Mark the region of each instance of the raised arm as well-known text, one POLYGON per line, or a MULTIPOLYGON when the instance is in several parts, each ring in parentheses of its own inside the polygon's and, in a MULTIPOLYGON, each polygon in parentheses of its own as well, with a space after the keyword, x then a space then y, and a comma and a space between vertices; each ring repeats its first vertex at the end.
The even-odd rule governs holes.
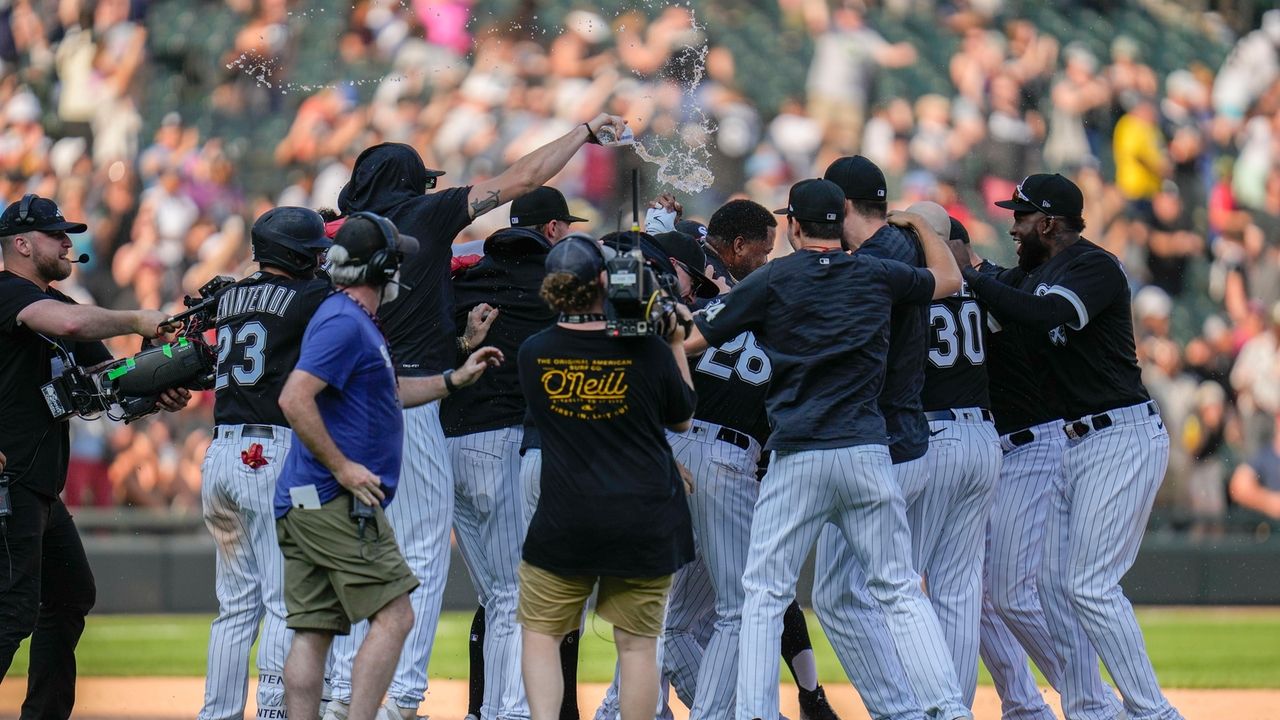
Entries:
POLYGON ((984 273, 972 268, 965 268, 962 273, 971 290, 1001 319, 1026 326, 1034 330, 1045 331, 1076 321, 1078 316, 1075 306, 1063 296, 1055 294, 1038 295, 1020 290, 1003 283, 996 276, 984 273))
POLYGON ((619 136, 627 123, 623 118, 602 113, 588 122, 576 126, 563 136, 537 149, 513 163, 507 170, 492 179, 479 183, 472 187, 468 195, 468 215, 474 219, 544 184, 564 168, 574 154, 606 124, 613 125, 619 136))
POLYGON ((136 334, 150 338, 160 335, 159 327, 168 317, 165 313, 154 310, 117 311, 89 305, 79 305, 49 299, 35 302, 20 311, 16 317, 19 323, 45 335, 68 339, 86 341, 101 340, 121 335, 136 334))
POLYGON ((443 398, 458 388, 465 387, 475 383, 484 373, 487 367, 500 365, 505 358, 500 350, 489 345, 473 352, 457 370, 448 371, 449 378, 446 383, 445 374, 422 377, 399 377, 399 395, 402 405, 407 408, 425 404, 443 398))
POLYGON ((919 214, 905 212, 894 212, 889 215, 887 222, 892 225, 912 229, 920 241, 927 269, 933 274, 935 281, 933 300, 944 298, 954 294, 961 289, 962 279, 954 257, 944 238, 934 231, 919 214))

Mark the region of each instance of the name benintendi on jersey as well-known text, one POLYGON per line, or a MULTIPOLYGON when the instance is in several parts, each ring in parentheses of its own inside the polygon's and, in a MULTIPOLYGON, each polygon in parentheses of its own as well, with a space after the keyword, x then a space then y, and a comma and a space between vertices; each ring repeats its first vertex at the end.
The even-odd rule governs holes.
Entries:
POLYGON ((296 295, 296 290, 274 284, 260 284, 244 287, 234 287, 229 290, 218 300, 218 317, 220 321, 235 316, 248 313, 263 312, 284 317, 288 307, 296 295))

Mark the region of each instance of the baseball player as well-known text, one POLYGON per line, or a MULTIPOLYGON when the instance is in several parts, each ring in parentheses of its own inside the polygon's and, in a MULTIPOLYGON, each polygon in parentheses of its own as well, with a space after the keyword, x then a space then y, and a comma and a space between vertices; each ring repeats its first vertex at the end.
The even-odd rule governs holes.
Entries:
MULTIPOLYGON (((432 376, 452 367, 456 351, 452 285, 449 280, 452 240, 474 219, 538 187, 559 171, 585 143, 594 141, 596 131, 608 124, 620 135, 626 124, 622 118, 601 114, 518 160, 501 174, 477 184, 427 194, 442 172, 426 168, 417 152, 407 144, 385 143, 365 149, 356 160, 351 179, 339 195, 339 208, 344 215, 369 210, 389 218, 401 232, 418 238, 423 249, 401 266, 402 281, 411 289, 379 311, 399 377, 432 376)), ((405 719, 415 718, 427 687, 427 668, 439 615, 448 566, 454 499, 453 476, 439 416, 439 402, 405 409, 404 457, 400 493, 387 512, 405 558, 422 584, 410 594, 415 620, 388 691, 405 719)), ((333 644, 331 687, 332 699, 325 717, 342 720, 350 693, 350 669, 367 624, 362 623, 333 644)))
MULTIPOLYGON (((864 566, 836 527, 825 527, 818 542, 817 567, 825 569, 815 577, 813 601, 829 638, 873 715, 888 714, 905 705, 944 718, 966 717, 970 714, 961 697, 955 669, 949 652, 923 652, 903 644, 903 637, 884 622, 871 592, 864 566), (885 662, 868 664, 864 658, 884 658, 885 662), (912 698, 899 690, 908 686, 917 697, 912 698)), ((887 428, 893 475, 907 507, 917 504, 928 482, 930 466, 926 456, 930 429, 923 412, 920 396, 928 347, 929 303, 896 305, 891 314, 888 363, 878 404, 887 428)), ((843 241, 856 254, 895 260, 914 267, 922 265, 922 245, 902 229, 886 223, 887 188, 883 173, 875 164, 861 156, 839 158, 827 168, 825 176, 842 188, 846 199, 843 241)), ((938 235, 922 221, 911 227, 919 238, 938 235)), ((930 605, 929 615, 936 625, 937 618, 930 605)))
MULTIPOLYGON (((481 600, 483 624, 472 631, 483 633, 483 694, 480 716, 483 720, 528 716, 520 669, 520 633, 515 620, 518 591, 517 571, 525 528, 524 503, 519 474, 522 425, 526 408, 514 362, 490 371, 480 382, 445 399, 441 405, 441 417, 455 480, 455 534, 481 600)), ((545 257, 553 245, 570 232, 571 223, 586 221, 570 213, 564 196, 557 189, 543 186, 511 202, 511 227, 494 233, 484 242, 484 258, 454 276, 455 318, 460 326, 473 308, 487 303, 498 314, 487 334, 487 341, 513 358, 526 338, 556 323, 556 316, 538 294, 545 271, 545 257)), ((576 632, 570 646, 576 648, 576 632)))
POLYGON ((1082 194, 1076 185, 1060 175, 1036 174, 1019 183, 1011 199, 996 204, 1015 212, 1011 235, 1020 242, 1019 254, 1040 253, 1046 258, 1032 293, 1020 290, 967 266, 962 273, 1001 324, 1017 324, 1049 344, 1044 356, 1060 392, 1066 420, 1062 475, 1056 478, 1046 519, 1044 562, 1039 575, 1039 589, 1056 651, 1064 659, 1063 710, 1069 718, 1080 717, 1098 669, 1091 660, 1096 650, 1117 685, 1128 717, 1169 720, 1182 717, 1160 690, 1131 607, 1118 583, 1135 559, 1155 495, 1168 464, 1169 438, 1158 410, 1142 384, 1136 356, 1127 279, 1117 258, 1079 235, 1084 230, 1082 194))
MULTIPOLYGON (((755 473, 770 429, 764 406, 772 371, 768 356, 761 350, 754 336, 748 332, 704 353, 692 367, 698 403, 690 431, 668 434, 675 458, 691 471, 696 489, 689 499, 701 563, 692 563, 681 571, 673 588, 664 637, 664 661, 679 692, 693 697, 690 718, 719 718, 731 716, 735 702, 738 644, 744 595, 742 580, 750 538, 751 519, 760 488, 755 473), (704 643, 694 643, 707 616, 714 622, 711 637, 704 643), (700 654, 680 651, 696 644, 703 646, 700 654)), ((705 263, 717 285, 730 288, 765 264, 773 245, 777 222, 767 209, 749 200, 735 200, 715 211, 706 227, 705 263)), ((802 718, 830 720, 836 717, 817 681, 816 664, 810 673, 803 665, 813 662, 812 650, 796 649, 791 639, 808 639, 803 613, 793 601, 784 615, 783 658, 797 681, 802 718)), ((711 308, 723 301, 723 295, 706 306, 711 308)))
MULTIPOLYGON (((1046 343, 1038 342, 1019 325, 1002 326, 992 318, 988 323, 986 355, 991 404, 1003 456, 988 523, 979 650, 1002 702, 1002 717, 1010 719, 1049 720, 1055 719, 1027 665, 1028 653, 1054 689, 1061 689, 1062 661, 1055 651, 1037 589, 1049 493, 1062 470, 1062 453, 1067 440, 1061 431, 1063 413, 1054 380, 1047 371, 1046 343)), ((996 274, 1004 283, 1032 292, 1038 283, 1039 270, 1046 258, 1028 247, 1019 249, 1018 267, 1006 269, 981 260, 969 246, 953 247, 961 267, 973 265, 983 272, 996 274)), ((1095 673, 1076 673, 1091 680, 1073 712, 1073 717, 1114 718, 1122 711, 1118 700, 1095 673)), ((1082 657, 1080 661, 1096 664, 1096 658, 1082 657)))
MULTIPOLYGON (((889 308, 897 302, 927 302, 959 290, 958 271, 941 239, 926 232, 926 269, 841 251, 845 196, 839 186, 827 180, 809 180, 792 186, 787 209, 789 239, 797 252, 771 262, 739 283, 720 305, 695 319, 696 329, 687 346, 693 352, 724 343, 750 329, 770 361, 772 372, 767 404, 772 433, 766 447, 775 452, 757 500, 743 585, 746 593, 740 639, 736 718, 747 720, 778 717, 777 646, 784 610, 792 598, 800 565, 827 522, 836 524, 868 574, 868 587, 884 611, 900 645, 937 658, 947 653, 936 619, 911 568, 909 535, 902 496, 892 477, 884 420, 875 407, 888 351, 889 308)), ((918 706, 902 717, 921 717, 918 706)))
POLYGON ((278 404, 281 389, 297 361, 307 321, 332 289, 327 279, 315 277, 319 254, 330 246, 320 214, 302 207, 278 207, 265 212, 251 227, 251 243, 259 270, 226 290, 219 299, 216 320, 217 346, 214 437, 203 464, 201 493, 204 519, 217 545, 216 583, 219 611, 211 626, 204 702, 198 720, 226 720, 243 717, 246 703, 249 652, 256 638, 258 642, 257 718, 284 718, 283 667, 292 634, 286 628, 282 590, 283 560, 276 537, 272 504, 276 480, 290 448, 291 432, 278 404))
MULTIPOLYGON (((962 702, 972 708, 977 682, 985 531, 1001 458, 998 439, 989 405, 985 344, 986 314, 966 286, 959 293, 936 301, 930 307, 929 345, 921 401, 930 430, 929 448, 925 458, 929 468, 930 481, 915 503, 908 507, 915 567, 926 579, 929 598, 936 612, 955 664, 962 702)), ((920 201, 907 209, 923 216, 938 235, 967 245, 968 232, 938 204, 920 201)))

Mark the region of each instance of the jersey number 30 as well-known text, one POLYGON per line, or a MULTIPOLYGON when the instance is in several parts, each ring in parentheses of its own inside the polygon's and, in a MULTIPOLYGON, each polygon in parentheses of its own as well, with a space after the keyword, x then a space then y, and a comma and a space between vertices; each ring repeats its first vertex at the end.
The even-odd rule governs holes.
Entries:
POLYGON ((752 385, 760 385, 769 381, 771 374, 771 363, 768 357, 758 345, 753 334, 745 331, 732 340, 716 348, 709 348, 703 355, 696 367, 697 371, 706 373, 724 380, 729 380, 735 372, 744 381, 752 385), (729 355, 732 365, 722 364, 716 361, 716 355, 729 355), (734 353, 739 354, 735 362, 731 359, 734 353))
POLYGON ((234 380, 237 385, 248 386, 255 384, 262 376, 265 370, 265 358, 263 352, 266 344, 267 330, 261 323, 254 321, 243 324, 233 335, 232 327, 224 326, 219 328, 217 335, 217 373, 215 379, 215 390, 221 390, 227 387, 230 380, 234 380), (227 366, 234 346, 240 347, 243 362, 227 366))
POLYGON ((930 326, 935 333, 935 340, 931 345, 928 355, 930 361, 935 367, 943 369, 955 366, 962 352, 972 365, 982 365, 985 360, 985 352, 981 312, 976 302, 966 300, 959 308, 958 316, 948 307, 941 305, 933 305, 930 309, 930 326))

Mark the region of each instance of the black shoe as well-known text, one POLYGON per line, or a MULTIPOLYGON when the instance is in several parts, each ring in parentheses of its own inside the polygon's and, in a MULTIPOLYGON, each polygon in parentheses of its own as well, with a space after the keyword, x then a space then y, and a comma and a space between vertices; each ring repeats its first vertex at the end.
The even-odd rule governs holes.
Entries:
POLYGON ((799 690, 800 720, 839 720, 839 717, 831 707, 825 695, 823 688, 819 685, 813 691, 799 690))

